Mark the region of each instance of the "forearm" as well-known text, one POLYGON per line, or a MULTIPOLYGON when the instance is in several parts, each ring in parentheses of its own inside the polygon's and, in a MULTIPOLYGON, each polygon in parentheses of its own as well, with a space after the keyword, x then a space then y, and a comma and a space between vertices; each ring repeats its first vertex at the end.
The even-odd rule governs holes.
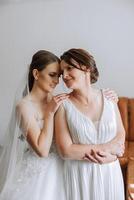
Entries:
POLYGON ((54 119, 53 115, 49 115, 45 117, 44 124, 38 139, 38 146, 40 150, 43 154, 47 156, 49 153, 50 148, 51 146, 53 135, 53 133, 54 119))
MULTIPOLYGON (((112 140, 111 142, 110 140, 111 144, 108 143, 110 142, 103 144, 71 144, 67 147, 58 148, 59 150, 59 152, 62 158, 64 159, 79 160, 83 160, 86 154, 92 154, 92 150, 93 150, 97 152, 98 151, 104 151, 115 155, 117 155, 113 153, 113 149, 111 148, 110 150, 110 145, 112 146, 112 140)), ((110 161, 113 161, 115 158, 115 156, 113 156, 113 160, 110 161)), ((112 157, 110 158, 112 159, 112 157)))
POLYGON ((64 148, 59 148, 59 150, 60 154, 63 159, 79 160, 83 160, 85 156, 86 152, 87 153, 91 154, 92 150, 92 149, 97 150, 98 146, 99 145, 95 145, 91 144, 90 145, 86 144, 70 144, 68 147, 64 148))
POLYGON ((117 147, 116 149, 115 146, 115 145, 118 146, 118 142, 120 142, 119 138, 117 137, 114 138, 110 141, 106 143, 102 144, 85 144, 87 145, 83 144, 72 144, 66 148, 64 148, 60 149, 60 153, 63 159, 79 160, 83 160, 86 154, 89 153, 87 154, 92 154, 92 150, 97 151, 95 152, 102 151, 112 154, 111 155, 111 157, 109 161, 110 162, 114 161, 117 157, 119 152, 117 147))

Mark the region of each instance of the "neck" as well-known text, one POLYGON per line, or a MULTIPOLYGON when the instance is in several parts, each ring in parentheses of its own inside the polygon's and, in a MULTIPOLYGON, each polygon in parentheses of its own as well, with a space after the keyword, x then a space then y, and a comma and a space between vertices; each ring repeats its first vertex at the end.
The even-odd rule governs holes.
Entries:
POLYGON ((47 103, 48 97, 48 93, 42 90, 38 87, 35 85, 34 85, 30 93, 30 95, 32 99, 32 101, 36 102, 37 103, 47 103))
POLYGON ((74 90, 73 91, 71 94, 72 97, 78 101, 86 105, 86 104, 90 104, 88 103, 92 102, 93 98, 94 90, 91 86, 92 85, 88 86, 82 89, 74 90))

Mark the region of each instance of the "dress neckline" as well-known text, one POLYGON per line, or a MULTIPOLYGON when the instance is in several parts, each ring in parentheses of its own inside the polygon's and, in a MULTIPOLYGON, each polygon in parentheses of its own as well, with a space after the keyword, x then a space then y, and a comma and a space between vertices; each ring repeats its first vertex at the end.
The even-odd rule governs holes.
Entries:
POLYGON ((67 100, 73 107, 77 112, 78 113, 92 125, 92 128, 93 126, 96 131, 96 128, 95 123, 99 123, 98 128, 99 126, 98 131, 100 129, 100 125, 102 121, 104 115, 105 107, 105 97, 102 90, 100 90, 102 95, 103 102, 103 106, 101 114, 99 119, 95 121, 94 121, 90 118, 88 117, 78 109, 70 99, 67 100))

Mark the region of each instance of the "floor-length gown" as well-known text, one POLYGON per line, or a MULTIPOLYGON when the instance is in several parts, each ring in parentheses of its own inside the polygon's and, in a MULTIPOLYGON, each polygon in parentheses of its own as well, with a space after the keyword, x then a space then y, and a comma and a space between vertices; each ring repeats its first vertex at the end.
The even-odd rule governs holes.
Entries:
MULTIPOLYGON (((67 200, 124 200, 124 187, 121 169, 120 165, 118 160, 107 164, 97 164, 92 162, 73 160, 65 160, 64 165, 64 175, 67 200)), ((67 123, 69 128, 70 133, 73 143, 80 144, 96 144, 105 143, 109 141, 115 137, 116 133, 116 118, 114 108, 114 106, 112 102, 103 97, 104 102, 103 107, 103 111, 100 119, 98 125, 98 131, 97 129, 97 125, 81 112, 79 110, 71 101, 72 100, 67 100, 63 103, 66 114, 67 123)))
MULTIPOLYGON (((38 156, 37 155, 33 150, 27 142, 27 149, 25 153, 22 161, 20 170, 14 178, 12 182, 12 186, 9 187, 11 188, 7 188, 6 192, 2 200, 55 200, 65 200, 65 195, 63 181, 63 160, 59 157, 57 152, 56 149, 54 141, 53 141, 51 149, 48 157, 46 158, 42 158, 38 156)), ((38 119, 38 123, 40 128, 44 127, 43 126, 43 120, 38 119)))

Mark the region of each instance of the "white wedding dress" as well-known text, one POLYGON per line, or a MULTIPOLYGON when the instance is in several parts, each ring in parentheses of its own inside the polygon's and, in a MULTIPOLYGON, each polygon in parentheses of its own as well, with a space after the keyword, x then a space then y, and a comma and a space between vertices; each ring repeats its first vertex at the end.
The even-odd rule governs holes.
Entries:
MULTIPOLYGON (((22 136, 22 142, 26 142, 27 143, 27 147, 22 160, 21 167, 16 174, 12 182, 12 187, 10 184, 10 187, 6 189, 5 193, 2 199, 0 199, 1 200, 54 200, 65 200, 65 196, 63 180, 63 162, 57 153, 54 141, 53 142, 48 158, 41 158, 35 154, 35 153, 25 139, 22 136)), ((42 128, 43 124, 43 120, 38 120, 39 127, 42 128)))
MULTIPOLYGON (((67 200, 124 200, 124 187, 121 169, 120 165, 118 160, 107 164, 97 164, 92 162, 73 160, 64 160, 64 170, 65 186, 66 190, 67 200)), ((97 131, 97 124, 95 124, 87 117, 79 111, 73 103, 69 100, 65 100, 63 104, 66 113, 66 117, 70 133, 73 143, 80 144, 96 144, 105 143, 109 141, 115 137, 116 133, 116 125, 114 107, 113 103, 104 97, 104 102, 103 111, 99 123, 97 131)))

